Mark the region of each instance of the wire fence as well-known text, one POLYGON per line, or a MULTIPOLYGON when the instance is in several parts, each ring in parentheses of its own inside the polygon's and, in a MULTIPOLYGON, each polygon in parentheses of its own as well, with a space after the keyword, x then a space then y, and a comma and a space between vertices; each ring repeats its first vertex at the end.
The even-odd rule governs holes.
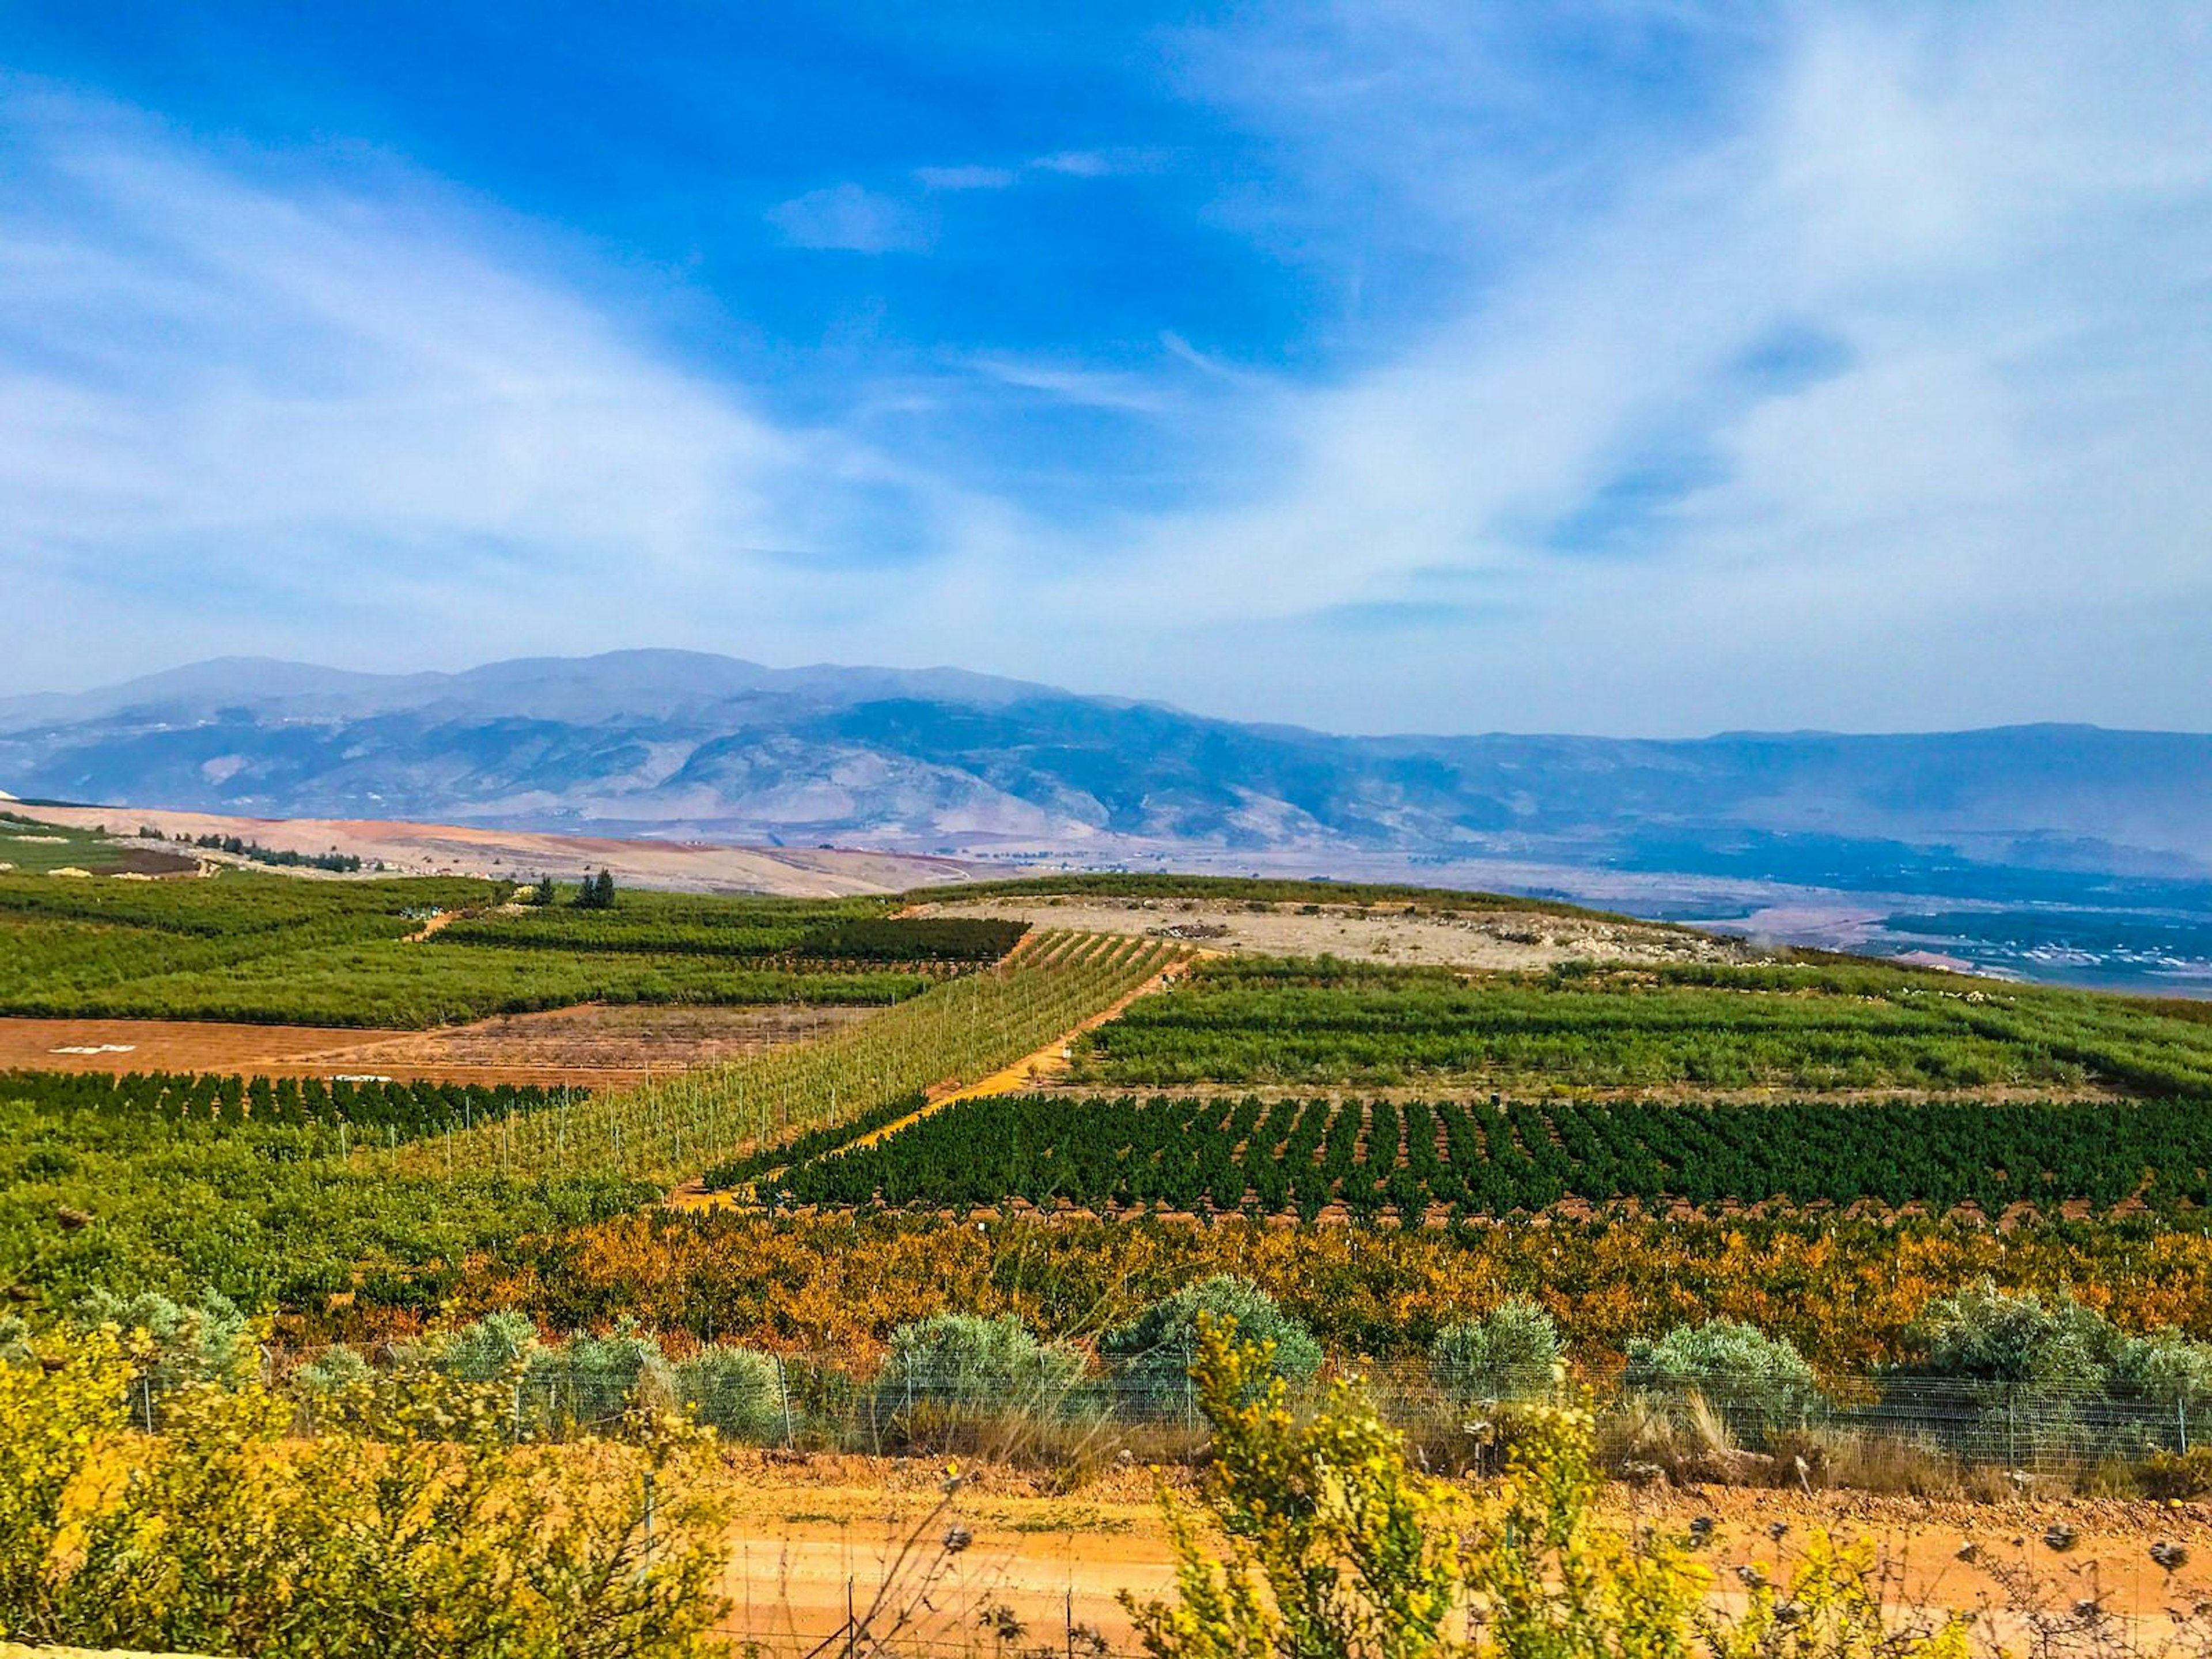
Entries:
MULTIPOLYGON (((1822 1453, 1850 1444, 1906 1449, 1930 1469, 1994 1468, 2039 1478, 2190 1452, 2212 1431, 2212 1396, 2185 1388, 2130 1396, 2056 1384, 1890 1375, 1811 1382, 1802 1375, 1659 1379, 1613 1374, 1564 1382, 1548 1368, 1501 1371, 1401 1363, 1364 1369, 1355 1383, 1429 1468, 1443 1474, 1492 1468, 1512 1442, 1516 1412, 1548 1400, 1587 1399, 1596 1407, 1601 1453, 1618 1474, 1674 1450, 1702 1478, 1808 1480, 1822 1453)), ((734 1444, 788 1451, 1024 1460, 1050 1467, 1197 1461, 1206 1452, 1207 1426, 1180 1354, 1154 1353, 1105 1370, 1073 1360, 1026 1370, 886 1362, 868 1374, 838 1358, 713 1348, 672 1362, 641 1346, 635 1364, 580 1364, 568 1348, 527 1350, 498 1374, 514 1439, 536 1443, 626 1431, 641 1408, 681 1407, 734 1444)), ((1024 1557, 1018 1540, 969 1548, 946 1571, 936 1528, 921 1540, 921 1565, 902 1553, 887 1522, 880 1559, 872 1560, 867 1522, 825 1515, 775 1514, 750 1540, 734 1534, 723 1590, 732 1609, 722 1634, 763 1655, 1109 1655, 1134 1650, 1119 1589, 1166 1594, 1165 1568, 1078 1574, 1079 1522, 1057 1549, 1024 1557)), ((304 1433, 343 1411, 344 1395, 264 1353, 264 1377, 296 1398, 304 1433)), ((181 1376, 158 1368, 142 1374, 132 1405, 142 1428, 158 1432, 181 1376)), ((1334 1379, 1328 1369, 1290 1385, 1297 1408, 1316 1407, 1334 1379)))
MULTIPOLYGON (((1597 1409, 1601 1451, 1614 1463, 1700 1449, 1815 1462, 1844 1443, 1901 1448, 1959 1465, 2060 1474, 2188 1452, 2212 1441, 2212 1394, 2185 1386, 2129 1395, 2056 1383, 1893 1375, 1809 1382, 1799 1376, 1637 1379, 1619 1373, 1561 1382, 1552 1371, 1469 1371, 1417 1363, 1368 1367, 1348 1378, 1433 1464, 1464 1469, 1494 1462, 1511 1440, 1516 1412, 1547 1400, 1585 1399, 1597 1409)), ((1017 1461, 1176 1461, 1202 1457, 1208 1431, 1180 1355, 1152 1355, 1115 1370, 1005 1370, 888 1364, 869 1376, 837 1359, 712 1349, 672 1364, 651 1357, 630 1365, 576 1365, 549 1349, 512 1369, 512 1421, 516 1437, 539 1440, 618 1433, 641 1407, 679 1408, 735 1445, 880 1455, 986 1455, 1017 1461)), ((310 1432, 338 1398, 294 1373, 283 1382, 300 1401, 301 1429, 310 1432)), ((148 1430, 159 1427, 167 1383, 151 1372, 141 1377, 134 1414, 148 1430)), ((1328 1370, 1290 1382, 1293 1407, 1311 1410, 1335 1376, 1328 1370)))

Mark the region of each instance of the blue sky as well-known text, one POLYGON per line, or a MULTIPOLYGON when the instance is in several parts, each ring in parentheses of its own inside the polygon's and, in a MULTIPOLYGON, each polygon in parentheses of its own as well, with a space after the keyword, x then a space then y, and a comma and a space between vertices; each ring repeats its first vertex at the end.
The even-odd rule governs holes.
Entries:
POLYGON ((0 572, 15 603, 0 692, 73 688, 229 651, 393 670, 638 645, 680 645, 770 660, 955 664, 1234 714, 1359 730, 1923 729, 2038 719, 2212 728, 2212 23, 2204 8, 1383 3, 1334 8, 965 7, 15 5, 0 15, 0 572))

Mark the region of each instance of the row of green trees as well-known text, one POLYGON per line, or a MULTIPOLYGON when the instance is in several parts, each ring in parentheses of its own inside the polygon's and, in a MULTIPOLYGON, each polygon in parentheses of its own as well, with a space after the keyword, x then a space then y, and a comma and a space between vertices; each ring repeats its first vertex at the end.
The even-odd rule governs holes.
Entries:
MULTIPOLYGON (((208 834, 191 839, 186 843, 207 850, 217 850, 271 866, 312 868, 334 873, 357 873, 363 869, 363 861, 359 855, 341 853, 334 849, 318 854, 305 854, 291 849, 277 849, 234 836, 208 834)), ((142 826, 139 834, 160 840, 158 830, 142 826)))
POLYGON ((1023 922, 969 918, 892 918, 854 914, 849 902, 796 906, 729 901, 712 910, 657 902, 615 904, 610 883, 602 902, 598 880, 585 882, 572 902, 562 903, 558 884, 548 878, 525 889, 528 906, 522 914, 495 913, 460 918, 435 935, 439 946, 488 945, 587 952, 689 954, 746 958, 783 957, 800 962, 982 963, 1006 957, 1028 930, 1023 922))
POLYGON ((823 1205, 966 1209, 1019 1199, 1035 1206, 1316 1216, 1332 1202, 1369 1221, 1389 1212, 1410 1223, 1439 1205, 1462 1217, 1541 1212, 1564 1200, 1665 1202, 1922 1205, 1942 1212, 1971 1202, 1993 1216, 2016 1204, 2051 1206, 2081 1200, 2100 1212, 2136 1197, 2158 1208, 2212 1203, 2212 1113, 2194 1103, 2159 1100, 2004 1102, 1910 1097, 1854 1103, 1607 1101, 1477 1103, 1007 1096, 961 1103, 871 1146, 832 1152, 791 1170, 782 1182, 796 1202, 823 1205))
MULTIPOLYGON (((595 874, 583 878, 569 902, 577 909, 602 911, 613 909, 616 901, 616 886, 611 872, 604 867, 595 874)), ((544 875, 525 890, 526 902, 536 907, 551 907, 561 902, 558 880, 550 875, 544 875)))
POLYGON ((1003 964, 928 983, 928 989, 876 1018, 858 1022, 813 1042, 775 1048, 633 1090, 605 1092, 572 1113, 541 1114, 447 1142, 401 1149, 400 1166, 413 1170, 545 1174, 572 1170, 617 1170, 645 1178, 679 1180, 816 1128, 853 1121, 909 1095, 949 1081, 972 1082, 1013 1062, 1107 1007, 1179 956, 1176 948, 1156 941, 1061 933, 1048 935, 1003 964))
POLYGON ((395 1130, 407 1137, 489 1121, 588 1097, 589 1090, 513 1084, 483 1085, 416 1080, 246 1077, 232 1073, 0 1072, 0 1101, 39 1114, 89 1113, 185 1122, 273 1126, 337 1125, 395 1130))

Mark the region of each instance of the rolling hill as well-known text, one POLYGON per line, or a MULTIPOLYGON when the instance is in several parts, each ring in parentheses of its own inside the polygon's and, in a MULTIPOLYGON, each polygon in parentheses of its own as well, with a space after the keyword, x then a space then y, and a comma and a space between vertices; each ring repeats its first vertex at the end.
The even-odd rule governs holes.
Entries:
POLYGON ((1385 850, 1415 859, 1513 857, 1912 890, 1929 887, 2033 898, 2036 872, 2212 893, 2212 737, 2052 725, 1920 735, 1742 732, 1681 741, 1509 735, 1354 737, 1209 719, 1157 703, 1088 696, 960 671, 767 666, 706 653, 636 651, 496 663, 464 672, 381 676, 248 658, 213 660, 89 693, 0 699, 0 786, 18 795, 267 816, 422 818, 545 830, 868 844, 908 849, 1020 848, 1111 858, 1120 850, 1187 848, 1309 853, 1385 850))

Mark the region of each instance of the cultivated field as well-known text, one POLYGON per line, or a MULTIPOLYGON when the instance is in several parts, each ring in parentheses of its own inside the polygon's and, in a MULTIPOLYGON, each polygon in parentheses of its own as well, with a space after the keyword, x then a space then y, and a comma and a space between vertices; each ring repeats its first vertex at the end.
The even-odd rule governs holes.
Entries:
POLYGON ((456 1082, 565 1084, 597 1087, 647 1081, 652 1074, 713 1063, 783 1043, 810 1040, 867 1015, 863 1006, 791 1005, 744 1007, 685 1005, 586 1006, 486 1019, 416 1032, 183 1020, 0 1018, 0 1070, 218 1072, 249 1076, 313 1078, 362 1074, 456 1082))
POLYGON ((1214 1440, 1188 1371, 1213 1313, 1268 1338, 1297 1413, 1328 1408, 1328 1379, 1360 1373, 1423 1467, 1483 1492, 1528 1417, 1586 1396, 1615 1515, 1688 1534, 1731 1572, 1826 1516, 1892 1538, 1909 1595, 1972 1597, 2005 1560, 2070 1571, 2109 1556, 2098 1595, 2154 1618, 2168 1568, 2139 1560, 2153 1530, 2179 1549, 2204 1527, 2212 1473, 2212 1022, 2203 1007, 2039 989, 1840 957, 1771 953, 1561 906, 1405 890, 1103 878, 888 897, 779 899, 617 890, 602 906, 488 879, 300 877, 238 867, 158 881, 52 873, 88 836, 1 878, 0 1260, 11 1342, 68 1340, 105 1309, 149 1325, 137 1431, 182 1388, 269 1389, 286 1419, 342 1434, 344 1387, 481 1389, 500 1444, 565 1446, 594 1431, 622 1441, 665 1406, 705 1425, 738 1511, 715 1547, 743 1634, 808 1646, 834 1631, 918 1516, 965 1529, 928 1598, 951 1651, 1065 1650, 1077 1625, 1127 1644, 1109 1591, 1165 1585, 1170 1553, 1141 1467, 1193 1491, 1214 1440))

